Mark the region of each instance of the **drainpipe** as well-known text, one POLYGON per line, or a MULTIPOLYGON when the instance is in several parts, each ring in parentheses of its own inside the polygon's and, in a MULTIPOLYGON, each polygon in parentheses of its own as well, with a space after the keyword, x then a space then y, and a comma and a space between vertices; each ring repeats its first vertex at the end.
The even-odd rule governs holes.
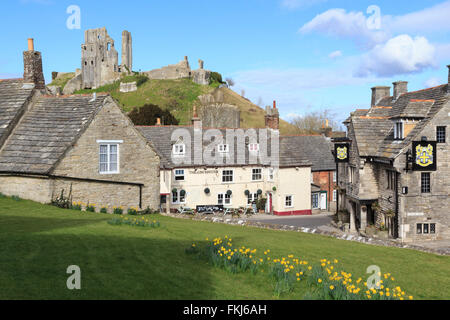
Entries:
POLYGON ((399 214, 399 198, 398 194, 399 190, 398 185, 399 178, 399 174, 400 173, 396 172, 395 177, 395 212, 394 223, 395 227, 394 234, 394 238, 398 238, 399 236, 400 219, 399 214))

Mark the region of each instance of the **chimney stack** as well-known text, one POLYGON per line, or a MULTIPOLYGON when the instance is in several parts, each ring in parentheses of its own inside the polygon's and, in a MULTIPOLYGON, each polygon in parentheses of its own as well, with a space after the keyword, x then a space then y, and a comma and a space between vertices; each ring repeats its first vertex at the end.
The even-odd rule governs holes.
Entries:
POLYGON ((197 108, 194 104, 193 111, 193 113, 192 124, 194 128, 194 130, 201 130, 202 128, 202 121, 198 116, 197 112, 197 108))
POLYGON ((408 82, 404 81, 398 81, 393 83, 393 99, 396 100, 403 94, 408 92, 408 82))
POLYGON ((274 130, 279 130, 279 114, 278 110, 276 106, 276 102, 274 99, 273 104, 273 108, 269 108, 271 107, 269 106, 266 107, 265 124, 266 128, 268 128, 274 130))
POLYGON ((390 96, 390 87, 386 86, 378 86, 371 88, 372 90, 372 94, 371 107, 373 107, 377 105, 380 101, 382 99, 390 96))
POLYGON ((36 89, 45 89, 45 83, 42 66, 42 57, 40 52, 34 50, 34 42, 31 37, 28 41, 28 51, 23 51, 24 67, 24 73, 23 78, 25 83, 33 83, 36 89))
POLYGON ((449 70, 448 76, 448 80, 447 93, 450 94, 450 65, 447 65, 447 66, 449 70))

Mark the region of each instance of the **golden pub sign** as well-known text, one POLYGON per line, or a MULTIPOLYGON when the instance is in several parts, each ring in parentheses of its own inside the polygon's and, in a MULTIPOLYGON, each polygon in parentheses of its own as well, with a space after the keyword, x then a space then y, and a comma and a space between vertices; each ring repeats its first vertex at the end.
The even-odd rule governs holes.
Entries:
POLYGON ((335 161, 338 162, 348 162, 349 158, 349 144, 345 143, 347 144, 335 144, 335 161))
POLYGON ((435 171, 437 167, 436 146, 436 142, 432 141, 423 141, 417 142, 413 142, 413 170, 418 171, 435 171))

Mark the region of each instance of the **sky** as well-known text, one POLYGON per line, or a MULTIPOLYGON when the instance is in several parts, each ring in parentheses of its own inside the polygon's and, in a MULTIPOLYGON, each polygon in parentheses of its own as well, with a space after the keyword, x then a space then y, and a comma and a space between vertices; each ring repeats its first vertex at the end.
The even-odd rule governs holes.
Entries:
POLYGON ((288 120, 298 115, 327 109, 336 114, 337 121, 345 119, 352 110, 370 107, 371 87, 378 85, 389 85, 398 80, 408 81, 410 91, 447 83, 448 70, 445 65, 450 64, 450 1, 418 0, 379 1, 297 0, 232 0, 228 1, 208 0, 132 0, 124 1, 108 0, 2 0, 0 67, 0 78, 15 78, 23 76, 23 63, 22 52, 27 49, 27 38, 35 38, 35 49, 42 52, 46 83, 51 82, 51 71, 69 72, 81 67, 81 45, 84 41, 84 29, 106 27, 109 35, 113 38, 120 57, 122 30, 130 31, 133 38, 133 71, 145 71, 176 63, 188 56, 192 68, 197 69, 199 59, 205 60, 205 69, 216 71, 235 82, 234 90, 262 106, 269 105, 276 99, 282 118, 288 120), (68 28, 67 21, 73 22, 73 11, 67 9, 74 5, 80 9, 80 29, 68 28))

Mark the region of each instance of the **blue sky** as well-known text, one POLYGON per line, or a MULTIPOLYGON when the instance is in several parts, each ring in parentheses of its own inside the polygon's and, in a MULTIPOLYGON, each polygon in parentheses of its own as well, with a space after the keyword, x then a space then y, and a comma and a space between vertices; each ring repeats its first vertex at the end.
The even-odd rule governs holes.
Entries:
POLYGON ((375 85, 388 85, 397 80, 409 81, 409 90, 417 90, 447 82, 447 64, 450 64, 450 24, 449 19, 450 1, 417 0, 403 1, 271 0, 246 0, 224 1, 211 0, 175 1, 131 0, 127 1, 41 0, 3 0, 1 26, 0 78, 21 77, 23 71, 22 52, 27 47, 27 38, 34 37, 36 50, 42 51, 46 81, 51 81, 51 71, 72 71, 80 66, 80 46, 84 39, 84 29, 106 26, 120 53, 122 29, 130 31, 133 37, 134 69, 145 71, 181 61, 186 54, 195 69, 199 58, 205 61, 205 68, 219 72, 225 77, 231 77, 236 81, 235 91, 245 90, 245 96, 257 103, 269 104, 276 99, 283 119, 314 110, 331 109, 342 121, 353 109, 367 107, 370 102, 370 88, 375 85), (81 30, 71 30, 66 27, 68 5, 78 5, 81 10, 81 30), (380 11, 379 20, 373 11, 366 11, 374 4, 380 11))

